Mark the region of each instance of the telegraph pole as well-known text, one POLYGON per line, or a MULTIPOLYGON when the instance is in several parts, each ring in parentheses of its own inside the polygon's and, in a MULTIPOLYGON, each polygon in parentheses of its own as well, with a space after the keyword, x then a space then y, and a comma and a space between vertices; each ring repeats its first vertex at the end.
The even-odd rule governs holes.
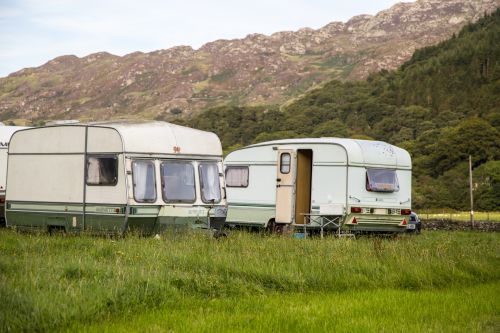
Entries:
POLYGON ((471 227, 473 230, 474 226, 474 220, 473 201, 473 190, 472 171, 472 159, 470 154, 469 157, 469 177, 470 197, 470 215, 471 227))

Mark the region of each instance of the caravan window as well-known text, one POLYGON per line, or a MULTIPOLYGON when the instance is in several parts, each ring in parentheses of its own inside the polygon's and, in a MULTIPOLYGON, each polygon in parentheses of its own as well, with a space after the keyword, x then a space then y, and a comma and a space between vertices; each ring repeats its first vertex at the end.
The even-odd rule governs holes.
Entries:
POLYGON ((248 187, 249 181, 249 168, 245 166, 230 166, 232 167, 227 167, 225 173, 226 185, 229 187, 248 187))
POLYGON ((187 202, 191 203, 196 200, 194 167, 190 162, 182 161, 165 161, 161 163, 161 175, 164 201, 169 202, 187 202))
POLYGON ((219 203, 221 200, 221 194, 219 178, 219 172, 218 167, 216 163, 201 163, 199 166, 199 171, 201 191, 202 201, 206 203, 219 203))
POLYGON ((290 171, 291 159, 291 155, 288 153, 282 153, 280 156, 280 172, 283 174, 288 174, 290 171))
POLYGON ((397 177, 395 170, 383 169, 367 169, 366 176, 366 190, 376 192, 395 192, 399 191, 399 185, 397 177))
POLYGON ((155 169, 153 161, 145 160, 137 160, 132 163, 133 190, 134 196, 135 201, 140 202, 156 202, 156 188, 155 173, 155 169))
POLYGON ((113 186, 117 184, 118 174, 118 160, 116 156, 87 156, 87 166, 86 185, 113 186))

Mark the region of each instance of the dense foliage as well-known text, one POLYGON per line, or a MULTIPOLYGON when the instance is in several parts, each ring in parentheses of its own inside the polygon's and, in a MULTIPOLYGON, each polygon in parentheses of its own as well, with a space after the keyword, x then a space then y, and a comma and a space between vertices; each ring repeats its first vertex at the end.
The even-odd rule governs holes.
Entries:
POLYGON ((500 182, 497 176, 500 172, 500 38, 500 9, 475 23, 467 25, 459 34, 437 45, 417 50, 411 59, 395 71, 383 70, 360 82, 346 82, 332 81, 281 108, 273 107, 221 107, 209 110, 189 120, 188 124, 195 127, 216 132, 227 150, 252 143, 279 138, 332 136, 382 140, 402 147, 410 151, 414 165, 414 204, 415 208, 446 207, 465 210, 469 207, 467 167, 468 154, 472 155, 474 168, 478 176, 474 183, 476 195, 477 210, 500 210, 500 182))

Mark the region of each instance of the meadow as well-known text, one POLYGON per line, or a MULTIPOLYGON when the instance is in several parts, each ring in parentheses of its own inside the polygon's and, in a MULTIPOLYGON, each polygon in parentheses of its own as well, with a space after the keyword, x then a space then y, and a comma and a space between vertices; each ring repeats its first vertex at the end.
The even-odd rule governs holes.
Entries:
POLYGON ((0 331, 170 331, 174 332, 293 331, 498 331, 500 324, 500 234, 493 233, 424 231, 420 236, 405 235, 395 238, 363 237, 356 239, 337 239, 333 238, 300 240, 256 233, 234 232, 227 238, 216 240, 203 233, 163 235, 161 239, 147 238, 133 235, 118 239, 86 236, 54 236, 17 233, 11 230, 0 230, 0 331))
MULTIPOLYGON (((470 212, 461 211, 445 210, 435 210, 425 211, 425 210, 418 212, 421 219, 451 220, 454 221, 470 221, 470 212)), ((474 212, 474 217, 475 221, 479 221, 500 222, 500 212, 496 212, 474 212)))

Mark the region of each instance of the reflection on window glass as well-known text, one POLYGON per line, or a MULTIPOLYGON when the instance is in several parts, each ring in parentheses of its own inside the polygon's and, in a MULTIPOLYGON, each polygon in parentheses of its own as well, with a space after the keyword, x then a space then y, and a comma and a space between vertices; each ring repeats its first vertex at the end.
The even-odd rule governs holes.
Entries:
POLYGON ((397 177, 395 170, 383 169, 367 169, 366 178, 366 188, 368 191, 379 192, 392 192, 399 191, 399 185, 397 177))
POLYGON ((161 165, 161 174, 163 190, 163 197, 166 202, 194 202, 196 198, 195 189, 195 178, 193 165, 189 162, 177 161, 164 161, 161 165))
POLYGON ((87 185, 96 185, 109 186, 116 185, 117 181, 118 173, 118 161, 116 156, 105 156, 100 157, 94 156, 87 156, 87 174, 86 181, 87 185))
POLYGON ((282 174, 286 174, 290 172, 291 157, 289 153, 282 153, 280 159, 280 171, 282 174))
POLYGON ((219 172, 218 167, 216 163, 203 163, 199 165, 201 190, 202 198, 203 202, 208 203, 216 203, 220 202, 221 198, 220 184, 219 179, 219 172))
POLYGON ((156 199, 155 172, 154 167, 154 163, 151 161, 138 161, 140 160, 132 162, 134 193, 134 197, 137 202, 154 202, 156 199))
POLYGON ((248 186, 249 176, 249 167, 245 167, 241 166, 243 167, 227 167, 226 170, 225 175, 226 185, 229 187, 246 187, 248 186))

